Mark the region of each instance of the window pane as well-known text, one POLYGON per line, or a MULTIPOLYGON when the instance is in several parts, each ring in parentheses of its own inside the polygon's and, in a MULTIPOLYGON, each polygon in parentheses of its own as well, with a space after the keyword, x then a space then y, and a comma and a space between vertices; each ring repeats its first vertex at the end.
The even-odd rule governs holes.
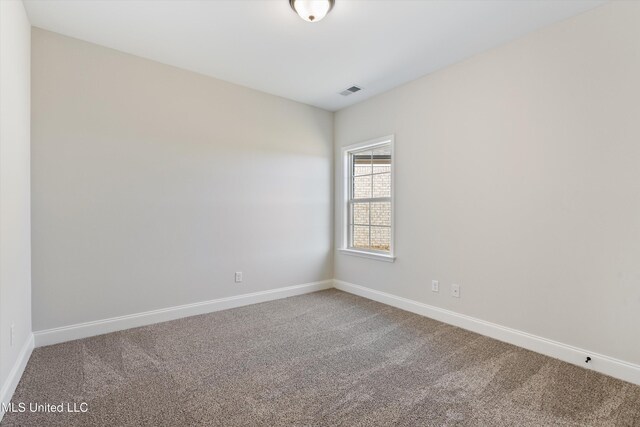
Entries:
POLYGON ((372 191, 371 187, 372 179, 372 175, 366 176, 359 176, 353 178, 353 199, 371 198, 372 191))
POLYGON ((391 226, 391 202, 380 202, 378 203, 371 203, 371 225, 387 226, 391 226))
POLYGON ((391 145, 386 143, 363 151, 349 151, 346 160, 349 167, 348 171, 348 182, 349 186, 347 206, 348 212, 348 223, 345 230, 348 234, 348 246, 355 249, 373 252, 377 251, 390 252, 392 230, 391 183, 391 161, 391 145))
POLYGON ((390 228, 386 227, 379 227, 371 226, 371 249, 381 250, 386 251, 390 251, 390 228))
POLYGON ((366 152, 358 153, 353 155, 352 159, 353 163, 353 175, 356 176, 370 174, 372 173, 372 154, 371 150, 366 152))
POLYGON ((352 203, 352 213, 351 218, 352 224, 365 225, 369 225, 369 202, 363 203, 352 203))
POLYGON ((352 237, 353 241, 353 247, 360 248, 369 248, 369 227, 365 226, 353 226, 353 233, 352 237))
POLYGON ((390 172, 391 168, 389 163, 377 163, 373 165, 373 173, 379 173, 390 172))
POLYGON ((377 173, 390 172, 391 168, 391 151, 390 147, 383 147, 373 151, 373 173, 377 173))
POLYGON ((378 175, 373 175, 373 198, 382 197, 391 197, 391 177, 390 173, 385 173, 378 175))

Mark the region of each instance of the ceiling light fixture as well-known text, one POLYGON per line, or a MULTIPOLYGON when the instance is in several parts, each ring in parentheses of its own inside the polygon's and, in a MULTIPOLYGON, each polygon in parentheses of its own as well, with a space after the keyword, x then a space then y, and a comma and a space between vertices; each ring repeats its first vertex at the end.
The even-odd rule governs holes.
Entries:
POLYGON ((315 22, 319 21, 325 17, 333 7, 335 3, 335 0, 289 0, 291 8, 304 20, 310 22, 315 22))

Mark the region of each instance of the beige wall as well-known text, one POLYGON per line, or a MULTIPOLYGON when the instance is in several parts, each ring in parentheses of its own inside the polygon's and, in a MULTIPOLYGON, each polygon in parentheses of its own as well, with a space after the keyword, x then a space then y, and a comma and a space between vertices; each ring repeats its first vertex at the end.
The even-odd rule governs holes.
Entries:
MULTIPOLYGON (((396 263, 387 263, 335 253, 335 278, 451 310, 634 363, 640 363, 640 166, 640 2, 614 2, 520 39, 336 113, 335 120, 335 148, 395 133, 396 173, 396 263), (449 287, 453 283, 461 284, 461 299, 450 298, 449 287), (440 279, 440 294, 430 292, 430 280, 440 279)), ((336 242, 340 242, 340 225, 336 222, 336 242)), ((340 170, 336 171, 336 188, 340 189, 340 170)), ((340 220, 338 191, 336 219, 340 220)))
POLYGON ((22 2, 18 0, 0 0, 0 7, 0 390, 0 400, 10 397, 14 384, 10 384, 9 373, 18 361, 18 356, 31 337, 30 204, 30 37, 30 26, 22 2), (14 325, 13 345, 10 344, 10 325, 14 325))
POLYGON ((32 74, 33 284, 34 331, 190 303, 332 278, 332 113, 38 29, 34 29, 32 74), (244 283, 234 284, 234 271, 244 272, 244 283))

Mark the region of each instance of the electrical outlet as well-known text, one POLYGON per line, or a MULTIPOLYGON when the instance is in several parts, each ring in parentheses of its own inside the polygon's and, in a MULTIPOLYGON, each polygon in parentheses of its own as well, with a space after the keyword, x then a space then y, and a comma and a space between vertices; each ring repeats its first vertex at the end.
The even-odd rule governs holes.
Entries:
POLYGON ((13 324, 11 324, 10 329, 10 346, 13 346, 14 338, 14 333, 15 325, 13 324))
POLYGON ((451 296, 456 298, 460 298, 460 286, 456 284, 452 284, 451 287, 451 296))
POLYGON ((432 280, 432 283, 431 288, 432 292, 439 292, 439 282, 436 280, 432 280))
POLYGON ((242 282, 243 280, 243 273, 241 272, 235 272, 235 282, 238 283, 242 282))

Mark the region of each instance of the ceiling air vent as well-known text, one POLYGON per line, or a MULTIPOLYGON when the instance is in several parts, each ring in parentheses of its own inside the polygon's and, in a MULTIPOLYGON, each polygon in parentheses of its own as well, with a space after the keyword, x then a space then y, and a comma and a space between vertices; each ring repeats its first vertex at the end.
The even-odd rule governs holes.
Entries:
POLYGON ((343 96, 347 96, 359 91, 363 89, 362 88, 354 85, 348 88, 341 92, 339 93, 343 96))

